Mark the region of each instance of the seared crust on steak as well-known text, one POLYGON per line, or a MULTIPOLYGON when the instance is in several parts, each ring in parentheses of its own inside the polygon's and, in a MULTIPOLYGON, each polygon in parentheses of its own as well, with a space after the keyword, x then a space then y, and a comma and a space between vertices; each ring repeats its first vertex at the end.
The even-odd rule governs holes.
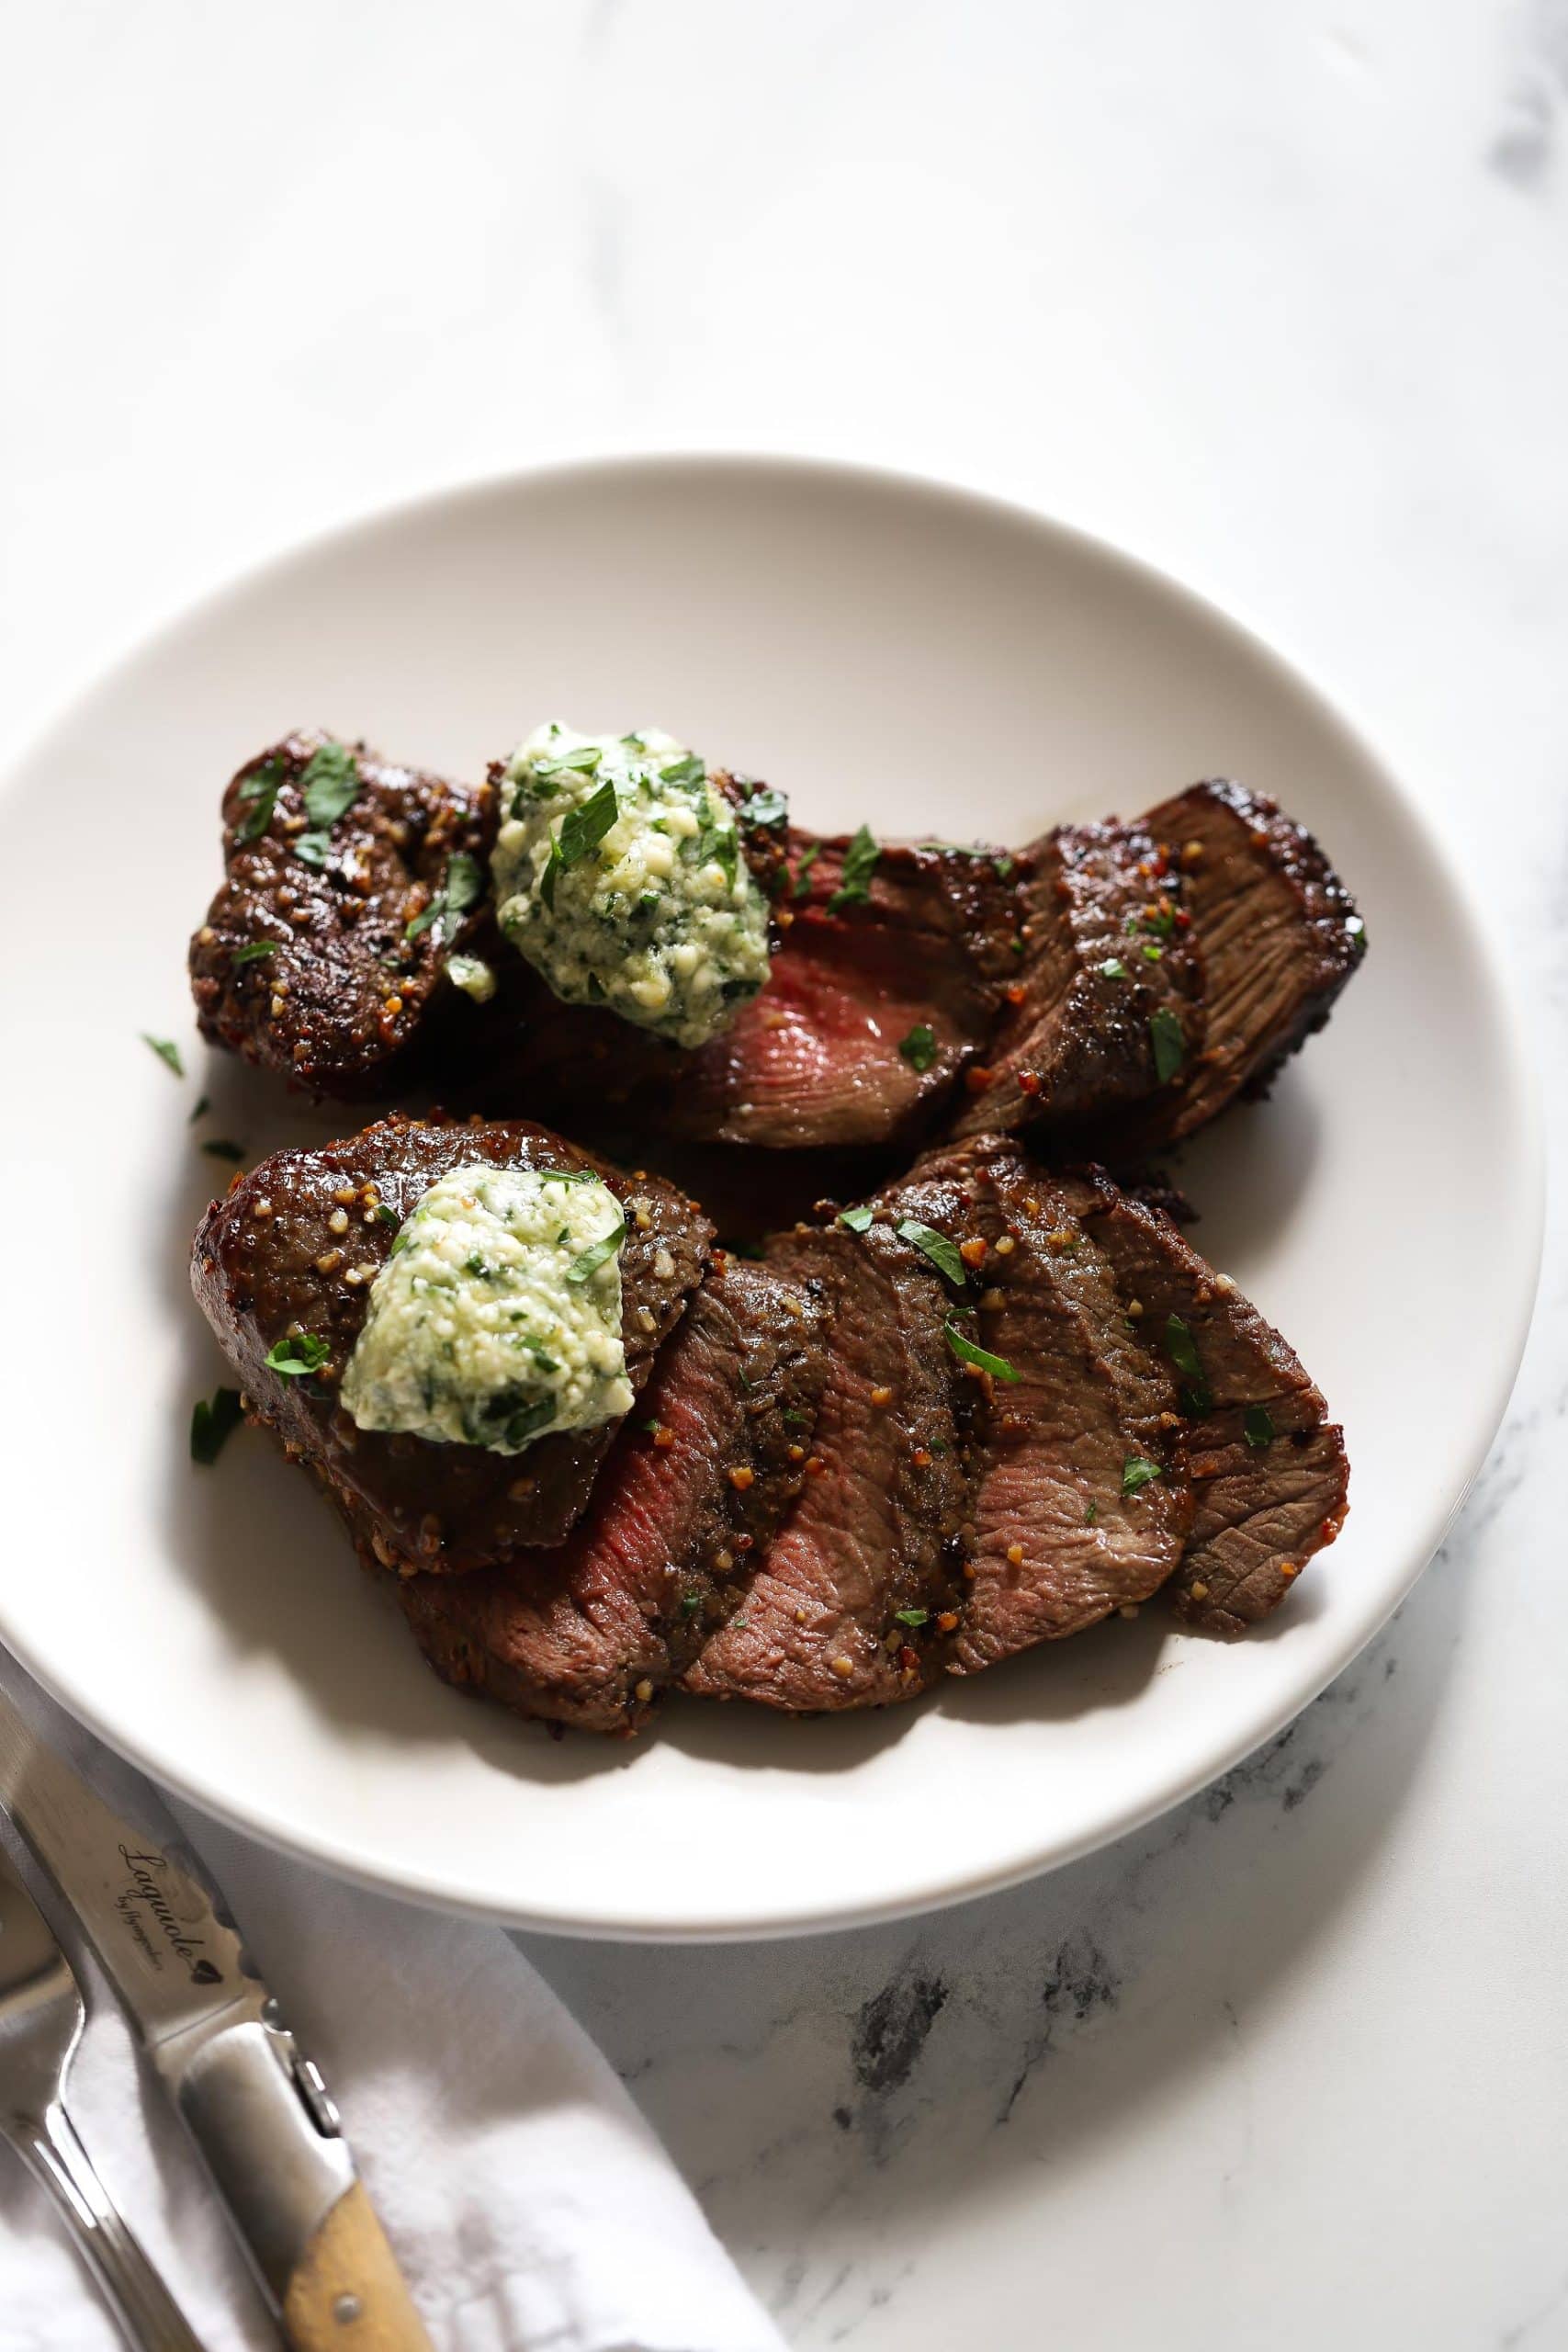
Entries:
POLYGON ((430 1023, 440 1012, 474 1016, 441 981, 448 952, 468 945, 488 921, 478 903, 451 932, 433 922, 411 939, 408 932, 442 888, 454 854, 473 858, 486 877, 496 820, 495 792, 389 763, 360 743, 351 746, 357 766, 358 794, 330 831, 320 865, 299 854, 320 831, 307 814, 300 785, 313 755, 332 740, 317 730, 289 736, 243 765, 226 788, 223 804, 224 881, 190 944, 189 967, 199 1027, 207 1038, 319 1095, 351 1096, 384 1091, 431 1047, 430 1023))
POLYGON ((827 1376, 800 1498, 756 1569, 742 1610, 711 1639, 686 1674, 684 1688, 706 1698, 746 1698, 787 1712, 835 1711, 877 1705, 914 1695, 925 1677, 913 1633, 953 1610, 961 1582, 953 1545, 964 1507, 953 1366, 942 1335, 947 1302, 942 1279, 926 1261, 883 1228, 858 1234, 836 1228, 789 1233, 775 1241, 769 1261, 795 1279, 818 1286, 832 1306, 827 1376))
POLYGON ((561 1547, 525 1553, 464 1577, 420 1576, 402 1580, 398 1591, 412 1629, 437 1673, 524 1713, 610 1733, 638 1729, 661 1692, 746 1598, 750 1557, 761 1555, 801 1486, 826 1366, 822 1308, 809 1290, 761 1267, 730 1259, 710 1274, 661 1356, 636 1418, 624 1425, 599 1476, 591 1510, 561 1547))
POLYGON ((962 1535, 967 1587, 947 1659, 950 1671, 968 1674, 1042 1641, 1064 1638, 1150 1596, 1176 1571, 1192 1518, 1192 1498, 1171 1442, 1179 1423, 1170 1374, 1134 1338, 1112 1270, 1056 1182, 1028 1159, 1016 1141, 992 1136, 936 1149, 879 1198, 879 1212, 896 1226, 911 1218, 967 1248, 974 1261, 957 1329, 1017 1375, 1008 1382, 968 1363, 961 1368, 971 1398, 964 1464, 969 1491, 962 1535), (1131 1460, 1153 1461, 1161 1475, 1125 1492, 1124 1468, 1131 1460))
POLYGON ((713 1230, 693 1204, 658 1179, 630 1177, 526 1123, 412 1121, 397 1115, 322 1149, 283 1151, 258 1165, 209 1207, 197 1234, 191 1273, 196 1295, 258 1418, 320 1476, 358 1543, 385 1567, 450 1575, 483 1566, 524 1545, 560 1543, 583 1510, 617 1425, 541 1437, 521 1459, 476 1447, 358 1430, 335 1400, 337 1383, 365 1321, 371 1282, 387 1261, 398 1227, 436 1179, 470 1159, 522 1169, 593 1167, 629 1211, 621 1258, 626 1369, 635 1392, 647 1385, 660 1344, 678 1322, 702 1273, 713 1230), (265 1358, 280 1340, 302 1330, 323 1340, 331 1352, 320 1374, 308 1381, 268 1370, 265 1358))
POLYGON ((1341 1429, 1327 1421, 1325 1401, 1288 1344, 1230 1282, 1200 1259, 1168 1215, 1118 1188, 1100 1170, 1063 1185, 1078 1218, 1111 1261, 1124 1296, 1141 1304, 1140 1331, 1168 1357, 1172 1317, 1187 1329, 1201 1367, 1201 1386, 1179 1383, 1182 1422, 1174 1462, 1191 1485, 1196 1508, 1176 1588, 1176 1606, 1185 1620, 1208 1631, 1236 1634, 1280 1605, 1312 1555, 1334 1541, 1347 1515, 1348 1472, 1341 1429))
POLYGON ((957 1134, 988 1133, 1024 1125, 1064 1126, 1156 1093, 1163 1083, 1155 1040, 1156 1016, 1169 1020, 1176 1050, 1184 1058, 1196 1053, 1203 1033, 1200 967, 1177 875, 1148 830, 1112 823, 1062 827, 1033 846, 1023 864, 1021 935, 1026 946, 981 1068, 972 1071, 969 1093, 951 1124, 957 1134))
POLYGON ((1238 1094, 1262 1092, 1283 1062, 1326 1022, 1335 1001, 1364 953, 1365 933, 1354 902, 1311 834, 1267 797, 1229 780, 1201 782, 1147 813, 1143 824, 1167 852, 1180 878, 1202 967, 1202 1044, 1168 1085, 1133 1109, 1091 1112, 1087 1123, 1095 1148, 1118 1157, 1170 1143, 1203 1125, 1238 1094))

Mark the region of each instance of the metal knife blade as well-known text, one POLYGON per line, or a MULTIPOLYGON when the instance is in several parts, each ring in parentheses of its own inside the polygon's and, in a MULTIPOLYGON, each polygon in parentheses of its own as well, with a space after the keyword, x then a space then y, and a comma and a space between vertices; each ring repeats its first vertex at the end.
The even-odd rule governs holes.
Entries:
POLYGON ((37 1739, 9 1699, 0 1691, 0 1801, 78 1914, 109 1977, 155 2061, 161 2046, 243 2012, 260 2020, 269 1997, 243 1954, 240 1935, 219 1894, 169 1818, 150 1800, 147 1821, 134 1826, 112 1811, 53 1750, 37 1739))
POLYGON ((0 1688, 0 1804, 72 1905, 211 2174, 264 2290, 292 2345, 428 2352, 428 2341, 365 2191, 319 2070, 299 2050, 249 1957, 224 1899, 150 1789, 138 1789, 135 1821, 121 1817, 33 1732, 8 1694, 0 1688))

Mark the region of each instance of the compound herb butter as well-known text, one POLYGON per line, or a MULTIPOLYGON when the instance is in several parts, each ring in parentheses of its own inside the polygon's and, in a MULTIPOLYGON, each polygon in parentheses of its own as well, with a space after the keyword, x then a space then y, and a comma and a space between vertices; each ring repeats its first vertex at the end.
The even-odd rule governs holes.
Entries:
POLYGON ((654 729, 619 737, 588 737, 550 722, 526 740, 503 773, 504 815, 491 861, 498 916, 504 933, 563 1001, 600 1005, 687 1048, 704 1045, 726 1027, 740 1005, 762 989, 769 968, 767 905, 742 854, 733 808, 709 782, 704 760, 654 729))
POLYGON ((344 1374, 341 1400, 358 1427, 514 1454, 548 1431, 592 1428, 623 1415, 633 1402, 621 1333, 622 1288, 618 1253, 626 1230, 620 1203, 595 1175, 470 1164, 454 1169, 425 1191, 393 1242, 391 1256, 372 1284, 367 1320, 344 1374))

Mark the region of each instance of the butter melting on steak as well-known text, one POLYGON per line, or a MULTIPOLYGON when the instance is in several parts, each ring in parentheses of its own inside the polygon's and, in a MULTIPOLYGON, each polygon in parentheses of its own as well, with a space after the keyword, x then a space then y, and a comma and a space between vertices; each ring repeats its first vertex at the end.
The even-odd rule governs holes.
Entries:
POLYGON ((336 1402, 335 1387, 365 1321, 371 1282, 387 1261, 399 1226, 437 1178, 470 1159, 522 1169, 582 1169, 596 1171, 628 1211, 620 1258, 626 1369, 635 1393, 647 1385, 660 1345, 681 1319, 713 1241, 712 1227, 689 1200, 659 1179, 629 1177, 527 1123, 424 1122, 396 1116, 319 1150, 281 1151, 259 1165, 209 1207, 197 1234, 191 1275, 196 1295, 258 1419, 321 1479, 363 1553, 399 1573, 455 1574, 484 1566, 523 1546, 560 1543, 582 1513, 618 1424, 542 1436, 521 1455, 359 1430, 336 1402), (321 1372, 311 1379, 284 1376, 265 1362, 276 1343, 299 1331, 316 1336, 328 1349, 321 1372))
POLYGON ((820 1305, 809 1290, 765 1268, 729 1259, 707 1278, 664 1351, 636 1416, 624 1426, 601 1472, 589 1512, 558 1549, 523 1552, 462 1577, 419 1576, 402 1581, 399 1594, 414 1633, 439 1674, 525 1714, 604 1732, 636 1730, 658 1696, 746 1599, 750 1561, 761 1556, 784 1513, 801 1488, 826 1365, 820 1305))

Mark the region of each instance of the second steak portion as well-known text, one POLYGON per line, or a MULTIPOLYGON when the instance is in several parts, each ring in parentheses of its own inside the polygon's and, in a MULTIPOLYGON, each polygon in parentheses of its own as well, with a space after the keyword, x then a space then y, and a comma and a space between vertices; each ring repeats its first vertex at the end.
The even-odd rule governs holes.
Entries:
POLYGON ((336 1402, 336 1386, 366 1320, 371 1283, 388 1259, 399 1227, 428 1188, 455 1167, 478 1159, 501 1167, 595 1170, 626 1208, 626 1236, 620 1253, 626 1377, 640 1392, 701 1274, 714 1234, 698 1209, 670 1185, 608 1168, 543 1128, 521 1123, 419 1121, 395 1117, 319 1150, 284 1151, 259 1164, 207 1210, 196 1239, 191 1277, 197 1296, 258 1417, 321 1478, 360 1544, 386 1568, 461 1574, 525 1545, 559 1543, 584 1510, 616 1425, 543 1436, 522 1457, 410 1435, 360 1430, 336 1402), (276 1344, 300 1333, 322 1342, 326 1359, 312 1377, 287 1376, 266 1364, 276 1344))

